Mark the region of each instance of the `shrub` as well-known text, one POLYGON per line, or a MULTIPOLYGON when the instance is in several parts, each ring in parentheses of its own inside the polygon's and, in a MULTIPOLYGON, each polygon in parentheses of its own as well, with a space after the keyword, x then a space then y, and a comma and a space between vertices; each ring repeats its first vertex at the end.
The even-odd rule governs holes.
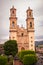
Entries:
POLYGON ((22 60, 24 56, 24 55, 31 54, 36 55, 34 51, 26 50, 24 50, 18 53, 18 57, 22 60))
POLYGON ((7 62, 8 60, 6 56, 0 56, 0 65, 7 65, 7 62))
POLYGON ((26 65, 34 65, 37 61, 37 57, 36 56, 32 54, 27 54, 29 55, 25 55, 23 58, 23 64, 26 65))
POLYGON ((33 51, 28 50, 24 50, 20 52, 19 51, 18 56, 23 63, 25 65, 31 65, 36 63, 37 61, 36 53, 33 51))

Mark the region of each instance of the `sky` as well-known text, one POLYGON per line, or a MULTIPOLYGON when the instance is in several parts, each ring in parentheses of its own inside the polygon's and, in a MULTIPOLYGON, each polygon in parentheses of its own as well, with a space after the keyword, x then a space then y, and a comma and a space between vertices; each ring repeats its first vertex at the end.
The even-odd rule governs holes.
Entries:
POLYGON ((17 10, 17 19, 18 17, 17 23, 19 26, 24 25, 22 26, 26 28, 26 11, 28 8, 29 6, 33 11, 34 20, 35 34, 35 40, 43 40, 43 0, 0 0, 0 41, 5 40, 9 38, 9 28, 10 24, 9 26, 10 20, 9 21, 10 13, 10 9, 14 4, 14 6, 17 10))

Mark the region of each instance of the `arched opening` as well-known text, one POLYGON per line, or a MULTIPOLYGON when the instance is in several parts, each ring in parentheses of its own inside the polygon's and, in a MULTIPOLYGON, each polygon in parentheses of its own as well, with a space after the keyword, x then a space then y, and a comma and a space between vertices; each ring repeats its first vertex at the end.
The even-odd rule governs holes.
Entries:
POLYGON ((29 16, 31 16, 31 12, 29 12, 29 16))
POLYGON ((12 13, 14 14, 14 10, 12 13))
POLYGON ((24 46, 23 48, 22 46, 21 50, 25 50, 24 46))
POLYGON ((23 33, 21 34, 22 36, 23 38, 23 33))
POLYGON ((12 27, 14 27, 14 20, 12 23, 12 27))
POLYGON ((30 22, 30 27, 32 27, 32 22, 30 22))

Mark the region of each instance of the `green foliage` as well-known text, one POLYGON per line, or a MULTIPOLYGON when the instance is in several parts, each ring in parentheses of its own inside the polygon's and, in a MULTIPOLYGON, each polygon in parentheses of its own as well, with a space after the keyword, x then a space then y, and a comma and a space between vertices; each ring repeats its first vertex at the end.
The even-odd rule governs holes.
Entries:
POLYGON ((18 56, 23 63, 25 65, 31 65, 36 63, 37 61, 36 53, 33 51, 28 50, 24 50, 20 52, 19 51, 18 56))
POLYGON ((7 65, 7 62, 8 60, 6 56, 0 56, 0 65, 7 65))
POLYGON ((27 54, 29 55, 25 55, 23 58, 23 64, 26 65, 34 65, 37 61, 37 60, 36 56, 32 54, 27 54))
POLYGON ((9 56, 8 59, 8 65, 13 65, 13 56, 9 56))
POLYGON ((28 50, 22 50, 22 51, 18 53, 18 57, 22 60, 24 56, 24 55, 31 54, 36 55, 34 51, 28 50))
POLYGON ((9 55, 15 56, 18 51, 17 44, 16 40, 8 40, 8 41, 4 43, 4 50, 6 51, 4 51, 6 55, 10 56, 9 55))

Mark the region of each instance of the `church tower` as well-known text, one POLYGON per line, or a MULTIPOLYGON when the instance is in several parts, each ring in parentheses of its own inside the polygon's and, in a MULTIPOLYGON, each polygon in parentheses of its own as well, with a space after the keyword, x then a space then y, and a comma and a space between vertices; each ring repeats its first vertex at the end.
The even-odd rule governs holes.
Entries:
POLYGON ((16 8, 15 10, 14 5, 10 10, 10 19, 9 17, 10 21, 10 28, 9 33, 10 31, 9 38, 11 40, 17 40, 17 21, 16 12, 16 8))
POLYGON ((35 45, 34 40, 34 20, 33 16, 32 9, 30 9, 30 6, 26 12, 27 14, 26 24, 27 22, 27 30, 29 42, 29 50, 35 50, 35 48, 34 43, 35 45))
POLYGON ((26 24, 26 26, 27 24, 26 29, 23 27, 19 27, 17 24, 16 9, 15 10, 14 5, 10 10, 10 14, 9 21, 10 19, 10 24, 9 37, 10 40, 16 40, 18 45, 18 51, 25 50, 31 50, 35 51, 35 47, 34 38, 34 24, 33 11, 34 10, 30 9, 30 6, 26 12, 27 13, 26 24))

